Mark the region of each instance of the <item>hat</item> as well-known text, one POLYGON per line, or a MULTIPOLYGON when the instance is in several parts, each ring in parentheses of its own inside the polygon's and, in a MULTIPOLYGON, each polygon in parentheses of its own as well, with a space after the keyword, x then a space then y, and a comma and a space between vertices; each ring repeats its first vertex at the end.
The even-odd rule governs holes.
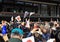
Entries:
POLYGON ((18 32, 20 34, 18 35, 23 35, 24 34, 23 30, 21 30, 20 28, 16 28, 12 30, 11 33, 15 34, 13 33, 18 32))

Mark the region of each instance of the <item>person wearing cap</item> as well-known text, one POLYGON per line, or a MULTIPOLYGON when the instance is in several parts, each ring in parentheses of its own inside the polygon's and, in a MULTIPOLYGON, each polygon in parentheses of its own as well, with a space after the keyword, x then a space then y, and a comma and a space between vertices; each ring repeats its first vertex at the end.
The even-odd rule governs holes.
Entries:
POLYGON ((8 42, 23 42, 20 40, 22 40, 24 32, 22 32, 24 31, 19 28, 16 28, 12 30, 11 33, 11 37, 8 42))

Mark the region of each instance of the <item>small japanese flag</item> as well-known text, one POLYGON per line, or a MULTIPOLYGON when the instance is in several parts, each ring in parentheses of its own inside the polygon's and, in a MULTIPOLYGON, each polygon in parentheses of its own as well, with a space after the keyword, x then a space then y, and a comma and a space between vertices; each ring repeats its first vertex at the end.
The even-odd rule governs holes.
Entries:
POLYGON ((24 16, 25 19, 29 13, 28 11, 25 11, 24 16))
POLYGON ((34 12, 30 12, 30 16, 36 13, 34 12))
POLYGON ((34 36, 33 36, 26 38, 22 39, 22 42, 36 42, 34 40, 34 36))

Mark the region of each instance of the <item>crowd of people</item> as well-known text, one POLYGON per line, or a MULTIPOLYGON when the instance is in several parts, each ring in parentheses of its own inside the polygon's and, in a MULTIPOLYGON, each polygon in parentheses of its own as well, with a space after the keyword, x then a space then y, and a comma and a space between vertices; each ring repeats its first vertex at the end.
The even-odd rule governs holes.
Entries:
MULTIPOLYGON (((9 22, 8 22, 4 20, 3 19, 0 25, 0 35, 1 33, 0 38, 0 42, 22 42, 22 39, 25 38, 29 37, 34 36, 34 38, 35 42, 60 42, 60 23, 56 21, 46 22, 48 21, 42 22, 33 22, 35 23, 28 21, 30 19, 26 19, 28 20, 26 22, 22 22, 21 19, 20 15, 19 17, 18 15, 16 18, 9 22), (6 40, 3 39, 4 36, 7 36, 8 39, 6 40), (49 41, 50 39, 54 39, 54 41, 49 41)), ((5 39, 6 39, 6 38, 5 37, 5 39)))

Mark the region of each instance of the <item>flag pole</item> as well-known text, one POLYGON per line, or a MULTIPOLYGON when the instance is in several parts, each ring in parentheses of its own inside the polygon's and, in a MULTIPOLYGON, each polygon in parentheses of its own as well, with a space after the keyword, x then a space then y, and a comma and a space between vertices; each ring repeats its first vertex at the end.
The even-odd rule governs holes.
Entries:
POLYGON ((52 17, 50 21, 52 22, 52 20, 53 22, 52 17))
POLYGON ((29 21, 30 19, 30 14, 29 16, 29 21))
POLYGON ((38 21, 39 23, 39 19, 38 17, 38 21))
POLYGON ((59 22, 58 18, 57 17, 57 22, 59 22))
MULTIPOLYGON (((23 23, 25 18, 23 15, 23 23)), ((26 14, 24 13, 23 13, 24 15, 26 14)))
POLYGON ((24 16, 23 18, 23 23, 24 21, 24 16))
POLYGON ((38 18, 38 22, 41 22, 40 18, 38 18))

